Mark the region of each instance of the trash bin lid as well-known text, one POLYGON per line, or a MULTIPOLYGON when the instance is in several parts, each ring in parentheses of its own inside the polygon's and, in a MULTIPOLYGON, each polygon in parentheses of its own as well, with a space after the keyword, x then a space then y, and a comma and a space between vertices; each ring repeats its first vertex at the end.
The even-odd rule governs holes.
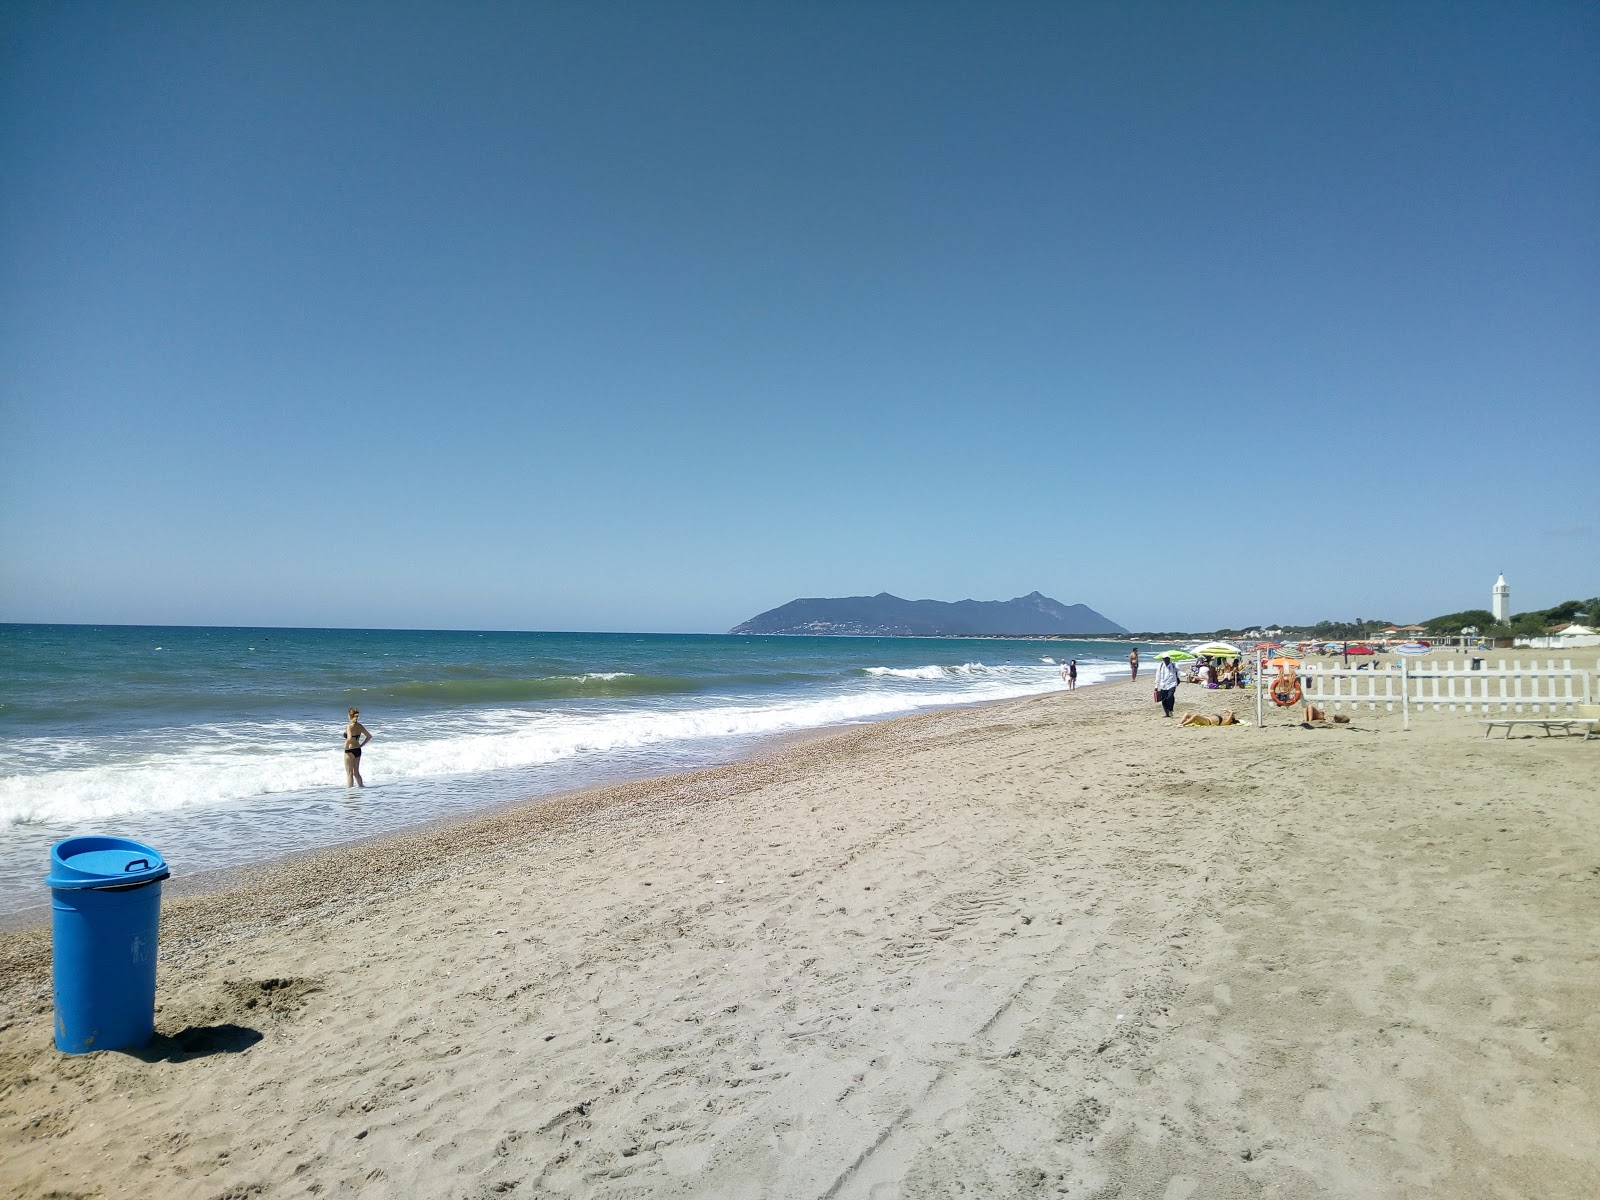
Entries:
POLYGON ((53 889, 98 889, 127 887, 166 879, 171 871, 160 854, 150 846, 133 840, 107 836, 89 835, 69 838, 55 844, 51 851, 51 869, 45 883, 53 889))

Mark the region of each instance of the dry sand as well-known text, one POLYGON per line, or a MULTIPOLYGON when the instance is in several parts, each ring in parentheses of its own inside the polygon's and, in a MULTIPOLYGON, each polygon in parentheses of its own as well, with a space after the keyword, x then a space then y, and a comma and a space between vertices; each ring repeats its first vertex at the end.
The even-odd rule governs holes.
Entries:
MULTIPOLYGON (((1274 713, 1267 728, 1184 728, 1160 718, 1145 681, 900 720, 793 747, 751 764, 579 795, 457 827, 292 863, 220 894, 166 902, 157 1044, 141 1055, 58 1056, 50 1044, 47 937, 37 931, 0 938, 0 1193, 19 1196, 714 1197, 1592 1197, 1600 1194, 1600 795, 1600 742, 1541 738, 1485 741, 1471 717, 1359 715, 1353 727, 1305 730, 1274 713)), ((1179 711, 1215 697, 1184 687, 1179 711)))

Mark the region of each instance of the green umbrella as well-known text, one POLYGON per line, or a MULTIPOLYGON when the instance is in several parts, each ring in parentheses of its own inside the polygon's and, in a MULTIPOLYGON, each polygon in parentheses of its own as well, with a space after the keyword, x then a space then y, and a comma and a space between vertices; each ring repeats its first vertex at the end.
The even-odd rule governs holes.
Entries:
POLYGON ((1219 641, 1198 646, 1193 649, 1193 654, 1203 656, 1216 657, 1241 657, 1242 653, 1238 647, 1228 643, 1219 641))
POLYGON ((1163 658, 1178 661, 1192 660, 1197 656, 1186 651, 1179 649, 1158 652, 1147 656, 1158 661, 1163 658))

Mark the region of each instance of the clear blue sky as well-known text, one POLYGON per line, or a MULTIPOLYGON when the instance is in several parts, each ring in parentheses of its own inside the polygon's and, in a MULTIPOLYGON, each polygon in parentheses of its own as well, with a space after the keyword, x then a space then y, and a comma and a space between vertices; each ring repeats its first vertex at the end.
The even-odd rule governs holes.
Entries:
POLYGON ((275 3, 6 3, 0 21, 0 620, 717 632, 796 596, 892 592, 915 599, 1006 598, 1036 589, 1141 629, 1375 616, 1404 621, 1486 603, 1502 570, 1518 611, 1600 591, 1600 8, 1588 3, 1090 4, 789 3, 515 4, 275 3))

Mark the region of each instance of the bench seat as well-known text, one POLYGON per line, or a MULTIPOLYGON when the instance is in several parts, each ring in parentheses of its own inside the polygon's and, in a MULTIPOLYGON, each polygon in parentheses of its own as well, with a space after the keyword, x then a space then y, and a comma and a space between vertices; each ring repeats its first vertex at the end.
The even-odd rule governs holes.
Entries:
POLYGON ((1600 723, 1600 718, 1582 717, 1578 718, 1515 718, 1485 719, 1480 722, 1486 726, 1485 739, 1489 738, 1494 728, 1503 726, 1506 730, 1506 739, 1511 736, 1512 728, 1516 726, 1536 726, 1544 729, 1546 736, 1553 736, 1553 730, 1560 729, 1567 737, 1580 728, 1586 741, 1594 735, 1600 723))

